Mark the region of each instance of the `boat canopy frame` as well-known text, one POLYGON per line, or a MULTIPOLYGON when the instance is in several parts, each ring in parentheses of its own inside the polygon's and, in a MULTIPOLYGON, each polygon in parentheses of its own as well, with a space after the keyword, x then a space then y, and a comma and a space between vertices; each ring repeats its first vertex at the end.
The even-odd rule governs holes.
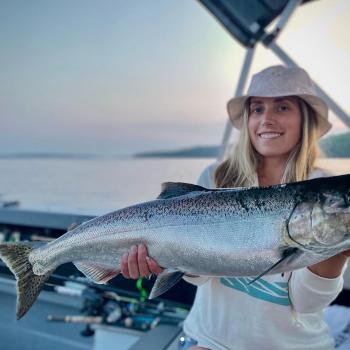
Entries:
MULTIPOLYGON (((233 1, 229 0, 197 0, 224 26, 231 36, 242 44, 247 49, 234 96, 242 96, 252 64, 256 45, 261 42, 265 47, 271 50, 286 66, 297 67, 298 65, 276 42, 276 40, 297 8, 303 4, 315 0, 237 0, 233 1), (268 31, 266 29, 275 19, 277 22, 273 29, 268 31)), ((350 117, 340 105, 323 89, 313 80, 315 85, 317 94, 326 101, 330 110, 350 129, 350 117)), ((225 128, 220 148, 218 154, 218 160, 222 160, 224 156, 230 140, 232 132, 232 124, 228 118, 225 128)))

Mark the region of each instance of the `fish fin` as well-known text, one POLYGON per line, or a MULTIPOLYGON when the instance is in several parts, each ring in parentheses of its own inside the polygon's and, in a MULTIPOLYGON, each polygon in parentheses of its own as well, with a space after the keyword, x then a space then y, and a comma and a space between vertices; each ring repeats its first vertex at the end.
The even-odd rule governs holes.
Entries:
POLYGON ((15 276, 17 281, 16 285, 17 291, 17 297, 16 316, 17 320, 24 316, 34 303, 43 287, 46 281, 53 272, 53 270, 43 275, 38 275, 34 274, 31 263, 29 261, 29 254, 34 249, 32 244, 30 242, 26 243, 21 242, 19 243, 6 243, 0 244, 0 257, 15 276))
POLYGON ((115 277, 120 273, 120 269, 106 264, 93 262, 85 260, 83 261, 74 261, 73 263, 79 271, 80 271, 87 277, 97 284, 106 284, 110 280, 115 277))
POLYGON ((171 288, 183 277, 184 273, 180 271, 172 269, 165 269, 164 271, 159 274, 153 286, 149 296, 149 299, 153 299, 159 296, 167 291, 171 288))
POLYGON ((209 189, 207 189, 201 186, 187 183, 175 182, 166 182, 162 184, 162 187, 161 192, 157 199, 167 199, 180 196, 185 195, 192 192, 199 191, 209 191, 209 189))
POLYGON ((73 230, 79 226, 80 226, 80 223, 75 222, 73 223, 72 223, 68 226, 67 231, 71 231, 73 230))
POLYGON ((283 255, 281 259, 265 271, 248 283, 248 285, 252 284, 253 283, 271 271, 276 267, 282 262, 289 257, 297 253, 300 250, 297 248, 289 248, 283 251, 283 255))

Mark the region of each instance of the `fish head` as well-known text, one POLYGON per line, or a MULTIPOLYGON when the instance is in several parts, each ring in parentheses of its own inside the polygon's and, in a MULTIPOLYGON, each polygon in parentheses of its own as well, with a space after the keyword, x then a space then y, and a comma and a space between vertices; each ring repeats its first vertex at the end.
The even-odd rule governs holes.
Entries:
POLYGON ((301 201, 295 207, 288 222, 288 233, 290 237, 295 243, 299 244, 305 248, 321 253, 326 251, 333 252, 341 251, 346 249, 350 249, 350 188, 346 191, 339 191, 331 190, 315 194, 312 199, 310 197, 305 201, 301 201))
POLYGON ((334 246, 350 240, 350 195, 350 191, 345 194, 333 192, 324 193, 320 196, 320 200, 314 205, 311 216, 312 222, 312 233, 315 240, 322 245, 327 246, 334 246))

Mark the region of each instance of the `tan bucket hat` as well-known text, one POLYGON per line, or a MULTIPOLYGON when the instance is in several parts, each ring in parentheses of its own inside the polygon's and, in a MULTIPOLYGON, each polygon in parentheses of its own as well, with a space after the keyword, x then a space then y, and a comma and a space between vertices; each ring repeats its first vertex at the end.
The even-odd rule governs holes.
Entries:
POLYGON ((332 125, 328 120, 328 107, 325 101, 319 97, 316 93, 315 87, 309 75, 304 69, 297 67, 287 67, 280 65, 269 67, 253 75, 247 94, 242 96, 231 98, 227 105, 228 114, 233 126, 239 129, 242 127, 242 113, 245 102, 250 97, 270 97, 293 96, 298 96, 304 100, 315 112, 318 124, 318 136, 320 137, 326 133, 331 129, 332 125))

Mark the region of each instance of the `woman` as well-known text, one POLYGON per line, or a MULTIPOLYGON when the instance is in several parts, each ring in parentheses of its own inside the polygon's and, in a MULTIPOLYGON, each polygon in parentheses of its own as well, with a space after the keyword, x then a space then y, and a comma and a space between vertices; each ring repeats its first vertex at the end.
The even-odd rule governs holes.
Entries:
MULTIPOLYGON (((180 348, 187 349, 332 349, 334 345, 323 319, 322 311, 341 291, 343 283, 342 275, 349 251, 335 256, 325 261, 306 268, 283 274, 268 275, 249 285, 251 279, 243 278, 231 278, 185 277, 187 281, 198 286, 195 302, 184 324, 185 339, 180 348)), ((315 168, 318 138, 326 133, 332 127, 328 120, 328 109, 326 103, 316 95, 313 84, 307 73, 299 68, 288 68, 281 66, 272 66, 253 76, 247 95, 231 99, 228 104, 229 116, 234 126, 241 130, 239 140, 232 154, 220 164, 215 164, 203 171, 198 183, 205 187, 233 187, 268 186, 288 182, 299 181, 327 175, 324 171, 315 168)), ((121 258, 122 273, 126 277, 136 278, 163 271, 154 260, 147 256, 147 247, 142 246, 134 247, 121 258)))

